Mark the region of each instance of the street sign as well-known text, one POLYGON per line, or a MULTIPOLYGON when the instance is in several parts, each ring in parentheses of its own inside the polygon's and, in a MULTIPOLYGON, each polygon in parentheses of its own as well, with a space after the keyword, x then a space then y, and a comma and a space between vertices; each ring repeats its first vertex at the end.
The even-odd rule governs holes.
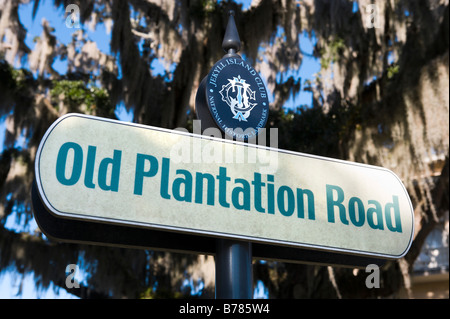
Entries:
MULTIPOLYGON (((137 227, 115 224, 63 218, 57 218, 46 209, 40 199, 35 182, 32 189, 33 211, 36 222, 43 233, 53 241, 99 245, 116 246, 130 248, 139 248, 186 253, 213 255, 217 254, 216 239, 212 237, 199 236, 177 232, 160 231, 149 228, 137 227)), ((271 245, 267 244, 252 243, 252 257, 256 259, 280 261, 294 263, 309 263, 364 268, 370 264, 375 264, 380 267, 387 261, 381 258, 342 254, 336 252, 306 249, 296 247, 271 245)))
MULTIPOLYGON (((251 242, 262 247, 280 247, 280 251, 295 249, 343 254, 385 259, 399 258, 405 255, 410 246, 414 232, 413 208, 404 186, 395 174, 383 168, 192 134, 77 114, 69 114, 57 120, 49 129, 42 140, 36 156, 35 166, 37 197, 52 217, 67 223, 71 221, 146 230, 183 237, 226 238, 251 242)), ((278 259, 290 259, 274 252, 278 259)))

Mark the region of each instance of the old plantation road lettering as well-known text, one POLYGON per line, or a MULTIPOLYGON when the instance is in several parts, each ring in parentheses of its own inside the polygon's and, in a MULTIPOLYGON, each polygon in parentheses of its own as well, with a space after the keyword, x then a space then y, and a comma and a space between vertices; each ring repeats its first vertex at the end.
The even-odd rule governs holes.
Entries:
MULTIPOLYGON (((174 177, 170 181, 170 158, 162 158, 161 163, 152 155, 137 153, 136 158, 135 177, 134 181, 133 194, 138 195, 143 195, 143 186, 145 178, 156 176, 159 170, 159 193, 152 194, 165 199, 173 198, 178 201, 215 206, 217 202, 221 207, 272 214, 279 213, 286 217, 293 216, 304 218, 307 209, 307 219, 315 220, 315 214, 314 195, 311 190, 298 188, 294 190, 288 186, 284 185, 276 189, 274 183, 275 175, 268 175, 262 180, 261 174, 255 172, 251 182, 241 178, 236 178, 233 183, 228 175, 226 167, 218 167, 218 175, 199 172, 192 173, 188 170, 178 169, 174 177), (264 191, 267 203, 260 202, 264 191), (206 200, 202 197, 206 187, 206 200), (218 198, 215 198, 216 194, 215 188, 218 188, 218 198)), ((357 197, 352 197, 348 202, 348 213, 343 203, 345 196, 341 187, 333 185, 326 185, 327 221, 335 223, 335 208, 338 208, 340 221, 345 224, 349 224, 349 218, 354 226, 361 227, 365 222, 365 214, 364 203, 357 197)), ((83 152, 80 144, 68 142, 62 145, 58 153, 56 165, 56 176, 60 184, 68 186, 77 184, 80 179, 83 165, 83 152), (75 158, 69 163, 72 168, 69 179, 66 176, 67 158, 71 149, 75 158)), ((384 229, 384 221, 390 231, 398 232, 402 231, 399 209, 398 196, 393 196, 392 201, 386 204, 383 215, 383 208, 377 200, 369 200, 369 204, 374 205, 367 210, 367 222, 372 229, 384 229)), ((102 190, 118 192, 121 156, 121 150, 114 150, 113 158, 105 158, 100 161, 98 171, 98 185, 102 190), (107 177, 108 164, 110 167, 110 178, 107 177)), ((96 187, 93 181, 96 147, 89 145, 87 155, 84 182, 85 187, 92 188, 96 187)))
POLYGON ((59 119, 49 128, 38 150, 35 166, 37 185, 41 201, 50 212, 58 217, 137 226, 167 231, 246 240, 254 242, 307 248, 385 258, 400 258, 408 251, 413 235, 413 210, 408 194, 398 177, 390 171, 382 168, 208 137, 77 114, 70 114, 59 119), (180 147, 218 152, 223 155, 223 161, 206 161, 181 161, 172 155, 180 147), (267 163, 275 158, 269 171, 267 163))

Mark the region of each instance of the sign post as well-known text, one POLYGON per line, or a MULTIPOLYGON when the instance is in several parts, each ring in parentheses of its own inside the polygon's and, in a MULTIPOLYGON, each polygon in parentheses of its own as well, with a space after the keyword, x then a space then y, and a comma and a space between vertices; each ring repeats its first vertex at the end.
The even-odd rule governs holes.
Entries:
MULTIPOLYGON (((240 38, 234 20, 234 12, 230 11, 226 30, 222 44, 222 48, 226 53, 224 57, 215 64, 207 76, 203 80, 198 89, 196 100, 196 109, 197 117, 208 127, 219 128, 225 135, 234 139, 247 142, 255 138, 260 130, 264 128, 268 117, 269 104, 267 90, 259 74, 245 61, 238 55, 241 45, 240 38)), ((232 241, 224 239, 217 239, 216 254, 216 297, 224 298, 250 299, 252 295, 252 244, 248 242, 232 241)))
POLYGON ((244 242, 226 239, 217 239, 217 245, 215 258, 216 268, 216 277, 215 286, 217 299, 251 299, 253 294, 252 284, 253 280, 252 271, 252 244, 249 242, 244 242))

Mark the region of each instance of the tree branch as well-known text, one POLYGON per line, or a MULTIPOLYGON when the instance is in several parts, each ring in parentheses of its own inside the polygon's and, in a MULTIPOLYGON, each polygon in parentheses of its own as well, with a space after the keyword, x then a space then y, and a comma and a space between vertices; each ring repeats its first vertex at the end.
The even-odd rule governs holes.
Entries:
MULTIPOLYGON (((447 154, 445 159, 445 163, 438 180, 432 192, 432 198, 436 208, 438 206, 437 214, 438 218, 442 217, 445 211, 448 211, 449 207, 449 202, 448 198, 449 190, 449 158, 447 154)), ((421 228, 417 234, 405 259, 411 267, 419 255, 422 247, 427 237, 437 224, 437 221, 432 217, 432 213, 430 209, 424 212, 430 218, 422 218, 421 223, 421 228)))

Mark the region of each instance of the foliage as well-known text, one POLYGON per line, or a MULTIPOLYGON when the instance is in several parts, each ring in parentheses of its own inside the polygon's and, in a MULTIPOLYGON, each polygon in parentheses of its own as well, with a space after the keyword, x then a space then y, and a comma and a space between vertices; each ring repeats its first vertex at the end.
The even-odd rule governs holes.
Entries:
POLYGON ((52 89, 50 91, 50 95, 53 102, 58 109, 60 100, 64 106, 68 107, 68 110, 75 110, 82 105, 87 106, 85 111, 87 114, 102 113, 106 117, 112 117, 114 111, 111 105, 108 92, 104 89, 93 86, 87 87, 83 81, 59 80, 61 81, 54 80, 52 89))
POLYGON ((329 42, 330 43, 327 49, 328 50, 322 49, 320 53, 321 57, 321 64, 322 68, 327 69, 330 67, 330 64, 336 62, 341 54, 345 46, 344 40, 341 38, 336 38, 329 42))
MULTIPOLYGON (((0 273, 15 268, 21 275, 34 272, 37 286, 45 289, 51 282, 64 289, 65 265, 78 262, 89 275, 83 288, 74 292, 81 297, 177 298, 189 296, 184 282, 204 282, 202 297, 213 297, 214 277, 212 258, 146 250, 54 243, 43 236, 38 229, 30 234, 24 230, 33 216, 29 193, 34 178, 33 163, 39 141, 51 123, 67 112, 78 112, 113 118, 116 105, 123 103, 127 111, 132 111, 134 122, 168 128, 192 127, 196 91, 201 81, 215 62, 224 55, 221 46, 229 10, 233 8, 242 44, 242 52, 264 78, 273 97, 268 126, 279 128, 279 148, 384 166, 394 171, 406 186, 414 204, 417 233, 409 254, 399 262, 389 262, 382 273, 383 289, 366 290, 362 272, 342 268, 267 262, 254 262, 254 281, 263 280, 271 298, 395 297, 403 287, 409 288, 409 273, 426 237, 448 209, 449 79, 448 65, 449 13, 448 2, 426 1, 313 0, 289 1, 267 0, 253 1, 247 10, 232 1, 196 0, 190 1, 92 0, 80 2, 81 29, 73 30, 71 42, 63 44, 48 21, 42 20, 42 34, 33 40, 33 49, 28 48, 25 42, 27 31, 18 13, 20 1, 6 0, 0 3, 0 116, 4 119, 5 135, 0 161, 0 273), (300 49, 300 36, 304 31, 315 38, 314 56, 321 61, 321 70, 314 79, 303 80, 290 75, 301 68, 304 54, 300 49), (87 25, 92 28, 102 23, 110 29, 110 52, 103 52, 86 35, 87 25), (283 107, 286 101, 303 90, 312 93, 314 103, 287 110, 283 107), (365 8, 369 4, 376 4, 380 26, 375 28, 366 24, 365 8), (68 62, 68 74, 59 74, 53 67, 57 58, 68 62), (23 230, 6 229, 6 220, 15 214, 23 230), (434 156, 440 157, 442 174, 435 174, 428 161, 434 156), (154 74, 152 67, 156 61, 164 66, 163 76, 154 74)), ((62 10, 70 2, 55 0, 53 5, 62 10)), ((34 14, 42 3, 36 0, 33 4, 34 14)))
POLYGON ((387 68, 387 78, 390 79, 396 75, 399 71, 399 65, 392 65, 387 68))

